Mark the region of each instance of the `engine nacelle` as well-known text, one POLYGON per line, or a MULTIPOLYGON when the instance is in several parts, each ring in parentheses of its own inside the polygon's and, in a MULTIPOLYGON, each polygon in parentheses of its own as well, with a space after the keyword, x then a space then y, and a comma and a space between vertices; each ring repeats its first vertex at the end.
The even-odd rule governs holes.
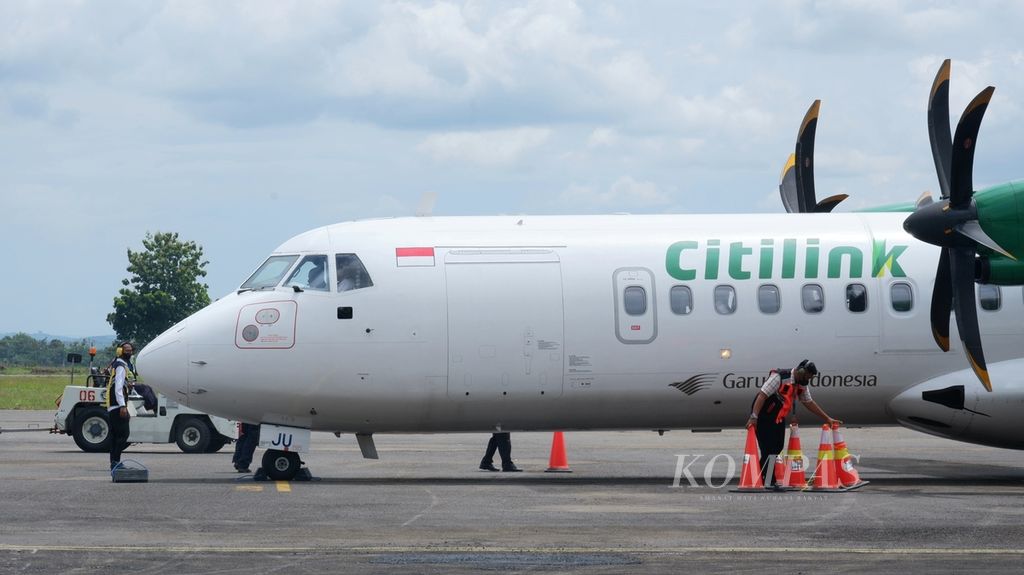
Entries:
POLYGON ((998 383, 992 393, 986 392, 970 369, 949 373, 911 387, 891 400, 886 409, 905 427, 945 438, 990 446, 1024 450, 1024 362, 1023 358, 989 364, 989 372, 993 381, 998 383))
MULTIPOLYGON (((1024 182, 1017 181, 999 185, 976 192, 973 197, 974 205, 977 212, 977 220, 984 232, 1003 248, 1019 259, 1024 259, 1024 182)), ((1006 261, 1016 263, 1012 260, 1006 261)))
POLYGON ((1024 262, 1015 260, 997 254, 977 257, 976 275, 975 280, 981 283, 1007 286, 1024 285, 1024 262))

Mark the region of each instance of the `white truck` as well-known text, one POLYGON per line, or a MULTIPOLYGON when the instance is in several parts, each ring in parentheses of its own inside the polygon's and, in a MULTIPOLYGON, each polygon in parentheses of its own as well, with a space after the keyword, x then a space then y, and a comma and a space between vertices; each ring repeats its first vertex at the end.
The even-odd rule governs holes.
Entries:
MULTIPOLYGON (((213 453, 237 438, 237 426, 235 422, 219 417, 206 414, 181 405, 161 394, 156 394, 158 402, 156 413, 143 409, 143 398, 133 392, 129 397, 130 430, 129 443, 176 443, 184 453, 213 453)), ((80 449, 87 452, 109 452, 109 423, 106 406, 106 388, 88 385, 105 380, 103 376, 89 376, 86 386, 68 385, 58 403, 53 432, 71 435, 80 449)))

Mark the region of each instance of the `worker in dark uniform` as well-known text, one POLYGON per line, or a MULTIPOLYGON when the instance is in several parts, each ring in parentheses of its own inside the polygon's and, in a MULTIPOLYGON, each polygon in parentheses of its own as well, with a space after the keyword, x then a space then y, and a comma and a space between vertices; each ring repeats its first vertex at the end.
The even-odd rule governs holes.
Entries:
POLYGON ((130 390, 128 376, 132 371, 130 362, 133 352, 133 345, 129 342, 123 342, 118 348, 118 355, 111 364, 109 381, 107 386, 106 401, 108 412, 110 443, 109 459, 112 470, 120 461, 122 451, 128 446, 128 439, 130 435, 129 415, 127 407, 130 390))
POLYGON ((249 465, 251 464, 255 450, 259 443, 260 431, 260 424, 238 423, 238 438, 235 445, 235 450, 232 461, 236 471, 240 473, 247 473, 251 472, 249 465))
MULTIPOLYGON (((765 474, 767 466, 773 462, 771 456, 778 456, 784 448, 786 420, 793 410, 795 398, 799 398, 807 409, 825 420, 830 425, 842 423, 830 417, 811 397, 808 385, 818 371, 814 363, 805 359, 794 369, 774 369, 757 394, 746 427, 756 426, 756 434, 760 451, 759 461, 761 474, 765 474)), ((768 484, 775 485, 774 475, 768 484)))
POLYGON ((480 470, 493 471, 495 472, 499 471, 493 464, 493 457, 496 451, 499 453, 502 463, 502 467, 501 471, 508 472, 521 472, 523 469, 517 468, 511 458, 511 448, 510 433, 506 432, 493 433, 488 443, 487 449, 480 465, 480 470))

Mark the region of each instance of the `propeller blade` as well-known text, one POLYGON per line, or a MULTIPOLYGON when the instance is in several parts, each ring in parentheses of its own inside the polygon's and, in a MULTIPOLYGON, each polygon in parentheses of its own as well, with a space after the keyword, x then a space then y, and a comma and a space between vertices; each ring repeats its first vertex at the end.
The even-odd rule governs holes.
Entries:
POLYGON ((848 194, 837 194, 824 199, 817 203, 811 211, 818 213, 830 213, 839 203, 848 198, 848 194))
POLYGON ((949 104, 950 60, 946 59, 941 66, 935 77, 929 97, 928 118, 929 137, 934 161, 939 182, 942 200, 948 198, 950 193, 950 165, 952 158, 952 146, 950 133, 949 104))
POLYGON ((963 209, 969 205, 973 194, 973 164, 977 135, 988 104, 994 92, 994 87, 989 86, 977 95, 966 108, 957 126, 953 142, 952 159, 950 177, 950 207, 954 209, 963 209))
POLYGON ((950 248, 950 270, 953 281, 953 300, 959 333, 969 362, 974 372, 988 392, 992 392, 992 388, 987 369, 982 346, 975 299, 974 274, 975 264, 975 255, 973 250, 968 248, 950 248))
POLYGON ((928 205, 934 202, 930 192, 924 191, 919 197, 916 201, 915 207, 918 208, 928 205))
POLYGON ((796 179, 795 160, 795 154, 790 154, 784 167, 780 180, 779 188, 783 204, 788 213, 799 212, 799 203, 796 179))
POLYGON ((949 352, 949 326, 952 302, 952 286, 951 282, 949 250, 942 247, 938 264, 932 294, 930 317, 933 336, 939 348, 945 352, 949 352))
POLYGON ((969 220, 957 227, 957 232, 988 248, 1014 260, 1018 259, 1003 248, 983 230, 978 220, 969 220))
POLYGON ((816 204, 815 197, 813 165, 815 133, 820 106, 820 100, 815 100, 805 115, 799 132, 795 151, 796 159, 796 178, 797 196, 799 203, 799 212, 804 213, 810 212, 816 204))

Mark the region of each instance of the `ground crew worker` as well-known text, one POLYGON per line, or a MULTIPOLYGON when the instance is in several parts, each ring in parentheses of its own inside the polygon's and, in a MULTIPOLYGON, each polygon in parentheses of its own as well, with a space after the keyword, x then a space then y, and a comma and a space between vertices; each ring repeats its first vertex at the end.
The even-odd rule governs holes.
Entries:
MULTIPOLYGON (((787 416, 793 411, 794 400, 798 397, 808 410, 822 418, 830 425, 842 423, 838 420, 832 419, 811 397, 808 385, 818 371, 814 363, 805 359, 794 369, 774 369, 759 391, 754 401, 746 427, 756 426, 756 434, 760 451, 760 468, 762 475, 766 473, 766 466, 773 462, 771 457, 779 455, 783 451, 787 416)), ((775 485, 774 474, 771 481, 765 483, 775 485)))
POLYGON ((260 424, 238 423, 238 438, 235 445, 235 451, 233 457, 233 464, 236 471, 240 473, 251 473, 249 466, 252 461, 255 450, 259 443, 260 431, 260 424))
POLYGON ((110 468, 113 469, 120 461, 122 451, 128 446, 128 439, 130 434, 129 415, 127 407, 129 392, 127 377, 132 368, 130 362, 133 351, 133 345, 129 342, 123 342, 118 349, 120 353, 111 364, 111 374, 107 385, 106 402, 108 409, 110 444, 110 468))
POLYGON ((489 441, 485 454, 480 464, 480 469, 482 470, 498 472, 498 470, 493 464, 493 457, 496 450, 499 454, 502 462, 502 471, 507 472, 521 472, 522 470, 515 465, 511 458, 511 446, 510 433, 506 432, 493 433, 489 441))

